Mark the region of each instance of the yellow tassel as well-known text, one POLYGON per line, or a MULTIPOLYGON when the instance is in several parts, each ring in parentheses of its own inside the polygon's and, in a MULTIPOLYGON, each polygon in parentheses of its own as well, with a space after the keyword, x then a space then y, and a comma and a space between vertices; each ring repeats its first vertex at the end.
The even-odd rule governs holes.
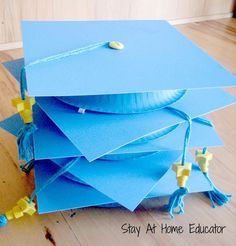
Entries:
POLYGON ((25 124, 26 123, 31 123, 33 121, 32 114, 32 108, 35 103, 35 98, 31 97, 26 97, 25 100, 21 99, 21 97, 17 97, 17 98, 12 99, 12 104, 17 110, 22 118, 25 124))
POLYGON ((180 188, 182 188, 186 186, 186 182, 187 182, 189 175, 190 177, 192 167, 192 163, 188 163, 186 162, 183 166, 179 161, 178 163, 174 163, 172 167, 172 170, 175 171, 177 180, 177 183, 180 188))

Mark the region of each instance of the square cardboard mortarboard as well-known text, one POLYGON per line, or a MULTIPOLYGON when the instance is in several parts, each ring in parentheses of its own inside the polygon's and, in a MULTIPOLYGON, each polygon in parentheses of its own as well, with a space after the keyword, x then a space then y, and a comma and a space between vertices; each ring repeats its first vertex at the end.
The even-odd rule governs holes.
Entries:
POLYGON ((49 22, 23 21, 22 27, 28 94, 32 96, 61 96, 114 94, 151 92, 163 90, 186 89, 232 86, 236 85, 236 78, 179 32, 165 21, 149 20, 141 21, 67 21, 49 22), (107 41, 119 41, 126 47, 121 50, 115 50, 104 46, 84 52, 78 55, 67 56, 55 61, 40 62, 35 65, 28 65, 33 62, 50 56, 107 41))

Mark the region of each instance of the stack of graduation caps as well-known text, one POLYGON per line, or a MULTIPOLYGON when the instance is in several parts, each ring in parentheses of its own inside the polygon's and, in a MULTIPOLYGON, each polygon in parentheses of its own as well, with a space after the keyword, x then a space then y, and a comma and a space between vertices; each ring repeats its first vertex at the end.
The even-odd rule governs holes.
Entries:
POLYGON ((24 58, 3 64, 21 84, 21 98, 13 100, 13 104, 20 112, 0 123, 2 127, 18 137, 19 157, 25 161, 22 170, 29 171, 34 164, 36 189, 30 198, 21 199, 17 206, 1 217, 2 221, 22 216, 29 209, 23 206, 26 200, 31 206, 36 195, 39 214, 63 210, 93 206, 109 206, 120 205, 132 211, 145 199, 171 195, 169 203, 165 208, 172 214, 178 207, 183 213, 183 197, 189 192, 207 192, 213 204, 223 205, 230 198, 215 188, 208 175, 208 165, 212 156, 205 147, 218 146, 222 144, 212 124, 200 116, 235 103, 235 99, 220 87, 236 86, 236 79, 220 65, 172 27, 166 21, 84 21, 80 22, 23 22, 24 58), (200 147, 196 155, 196 163, 186 151, 188 147, 200 147), (31 109, 34 101, 31 97, 35 97, 36 103, 33 107, 33 123, 31 117, 31 109))

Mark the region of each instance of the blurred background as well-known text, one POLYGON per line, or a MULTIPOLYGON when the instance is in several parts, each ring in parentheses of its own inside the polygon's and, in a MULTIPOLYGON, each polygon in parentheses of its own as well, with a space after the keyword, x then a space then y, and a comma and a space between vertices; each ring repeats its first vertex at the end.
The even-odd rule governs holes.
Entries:
POLYGON ((235 0, 0 0, 0 50, 16 48, 21 47, 21 37, 20 24, 21 20, 93 20, 98 19, 102 20, 113 19, 163 19, 171 21, 172 24, 180 24, 205 20, 225 18, 232 17, 235 0))

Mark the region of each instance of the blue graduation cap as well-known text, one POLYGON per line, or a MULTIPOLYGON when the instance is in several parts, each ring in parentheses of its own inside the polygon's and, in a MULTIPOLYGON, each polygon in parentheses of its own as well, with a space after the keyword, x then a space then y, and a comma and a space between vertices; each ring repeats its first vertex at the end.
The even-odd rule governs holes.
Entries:
MULTIPOLYGON (((34 121, 37 126, 37 130, 34 134, 34 150, 35 160, 75 157, 82 157, 82 154, 72 143, 56 126, 38 106, 35 106, 35 112, 34 121)), ((170 132, 166 135, 158 137, 156 133, 156 138, 141 143, 132 143, 124 146, 105 156, 113 159, 118 158, 118 156, 124 154, 147 153, 153 153, 157 151, 178 150, 182 150, 182 139, 186 129, 186 123, 178 125, 170 132)), ((193 120, 192 127, 192 133, 189 145, 191 148, 195 147, 206 146, 213 147, 222 146, 222 142, 212 125, 204 124, 202 122, 198 122, 198 118, 193 120), (202 135, 207 135, 207 138, 203 138, 202 135)), ((16 114, 0 122, 0 127, 12 134, 12 135, 17 136, 18 131, 24 126, 24 124, 19 114, 16 114)))
MULTIPOLYGON (((59 150, 60 154, 66 153, 60 157, 67 157, 66 154, 74 156, 76 154, 83 155, 90 161, 105 155, 123 151, 122 147, 131 146, 134 152, 140 152, 144 149, 148 150, 147 145, 137 145, 134 147, 133 143, 149 143, 150 148, 155 151, 161 150, 150 146, 154 143, 146 140, 154 140, 172 133, 176 132, 176 127, 185 121, 185 117, 177 114, 167 107, 164 109, 147 113, 145 108, 139 107, 146 113, 133 114, 110 114, 112 113, 102 114, 89 110, 84 114, 77 113, 77 109, 70 104, 61 102, 53 97, 40 97, 35 99, 41 108, 49 117, 40 117, 39 109, 35 114, 35 120, 38 130, 35 134, 34 141, 38 146, 35 150, 35 158, 55 158, 47 151, 55 151, 59 148, 41 148, 40 144, 45 146, 49 143, 48 139, 54 140, 57 147, 62 146, 59 150), (61 140, 58 136, 64 134, 68 139, 69 146, 64 143, 60 144, 61 140), (44 134, 50 134, 47 138, 44 134), (42 153, 45 149, 46 153, 42 153), (111 132, 113 137, 111 138, 111 132)), ((215 110, 229 105, 235 102, 235 98, 229 95, 221 89, 204 89, 198 90, 188 91, 180 101, 172 104, 172 106, 189 114, 192 119, 215 110)), ((16 79, 19 79, 20 70, 23 66, 23 59, 16 61, 5 63, 5 67, 13 74, 16 79)), ((126 96, 130 95, 129 101, 122 101, 126 107, 127 102, 136 102, 137 97, 132 94, 125 94, 126 96)), ((146 103, 145 99, 150 99, 150 96, 145 97, 146 93, 142 93, 142 97, 143 105, 146 103)), ((108 95, 111 103, 113 96, 116 103, 118 95, 108 95)), ((173 140, 172 145, 166 146, 167 150, 173 148, 173 140)), ((198 139, 205 139, 199 134, 198 139)), ((50 142, 51 147, 56 145, 50 142)), ((95 98, 94 105, 98 102, 95 98)), ((181 147, 177 139, 178 146, 181 147)), ((94 96, 97 98, 101 96, 94 96)), ((171 96, 167 93, 168 97, 171 96)))
POLYGON ((164 90, 207 88, 230 86, 236 85, 236 79, 220 65, 165 21, 150 21, 100 21, 46 22, 24 21, 22 25, 26 77, 28 93, 31 96, 81 96, 96 95, 153 92, 164 90), (119 41, 124 48, 118 46, 117 49, 111 48, 110 42, 119 41))
POLYGON ((174 109, 187 113, 192 119, 203 115, 207 113, 234 103, 236 99, 220 89, 210 89, 212 90, 196 91, 191 91, 184 96, 180 101, 172 105, 172 108, 165 108, 157 111, 145 113, 122 115, 124 114, 104 114, 88 112, 84 114, 80 114, 72 107, 67 105, 52 97, 38 98, 37 102, 39 106, 58 127, 81 153, 90 161, 97 159, 139 139, 150 135, 161 130, 165 130, 170 127, 180 124, 186 121, 186 115, 176 113, 174 109))
POLYGON ((165 21, 88 21, 66 22, 26 22, 22 23, 24 59, 3 64, 20 83, 21 97, 14 99, 12 103, 20 113, 3 122, 1 126, 16 135, 16 129, 22 126, 17 134, 20 159, 25 160, 22 170, 29 171, 36 159, 36 164, 36 189, 30 197, 22 198, 13 209, 0 217, 0 225, 12 219, 35 213, 34 199, 37 195, 41 213, 45 212, 96 205, 118 203, 131 210, 135 209, 140 202, 150 194, 159 181, 163 180, 162 185, 169 180, 163 178, 172 165, 177 181, 175 188, 161 192, 159 188, 153 196, 170 195, 169 191, 173 192, 165 208, 172 217, 178 207, 180 213, 184 210, 183 198, 189 191, 187 182, 195 167, 187 154, 188 147, 205 147, 196 151, 196 161, 202 176, 211 188, 207 193, 213 205, 223 205, 229 201, 229 196, 219 191, 213 184, 208 175, 209 162, 213 156, 205 146, 216 146, 221 143, 208 119, 198 118, 212 111, 234 104, 236 99, 224 91, 220 87, 235 86, 236 78, 176 30, 165 21), (48 204, 44 201, 54 188, 64 186, 73 188, 74 194, 87 194, 88 201, 72 200, 66 204, 59 204, 55 207, 58 197, 53 197, 48 204), (50 163, 47 168, 40 168, 43 162, 50 163), (81 186, 81 182, 89 186, 88 189, 81 186), (69 179, 80 182, 71 184, 69 179), (61 179, 62 175, 67 176, 67 180, 61 179), (23 127, 19 115, 23 120, 23 127))
MULTIPOLYGON (((63 175, 46 187, 44 191, 39 193, 37 197, 38 203, 38 211, 40 214, 85 207, 96 206, 101 206, 112 207, 121 205, 110 198, 74 176, 63 175), (54 190, 61 190, 60 194, 54 190)), ((156 183, 152 190, 148 194, 145 199, 148 199, 165 196, 169 196, 177 188, 173 172, 169 168, 165 173, 156 183)), ((45 160, 35 162, 35 169, 36 189, 44 184, 52 176, 58 171, 58 166, 56 166, 54 160, 45 160)), ((192 173, 189 179, 189 193, 200 192, 206 192, 212 189, 199 168, 195 163, 193 167, 192 173)), ((132 196, 137 196, 136 190, 129 189, 129 191, 125 191, 132 196)), ((133 183, 139 185, 139 179, 134 177, 133 183)), ((158 170, 165 170, 165 165, 160 165, 158 170)), ((150 176, 146 176, 146 180, 150 180, 152 173, 150 173, 150 176)), ((113 193, 117 193, 117 189, 114 189, 113 193)), ((187 157, 192 161, 190 155, 187 157)))

